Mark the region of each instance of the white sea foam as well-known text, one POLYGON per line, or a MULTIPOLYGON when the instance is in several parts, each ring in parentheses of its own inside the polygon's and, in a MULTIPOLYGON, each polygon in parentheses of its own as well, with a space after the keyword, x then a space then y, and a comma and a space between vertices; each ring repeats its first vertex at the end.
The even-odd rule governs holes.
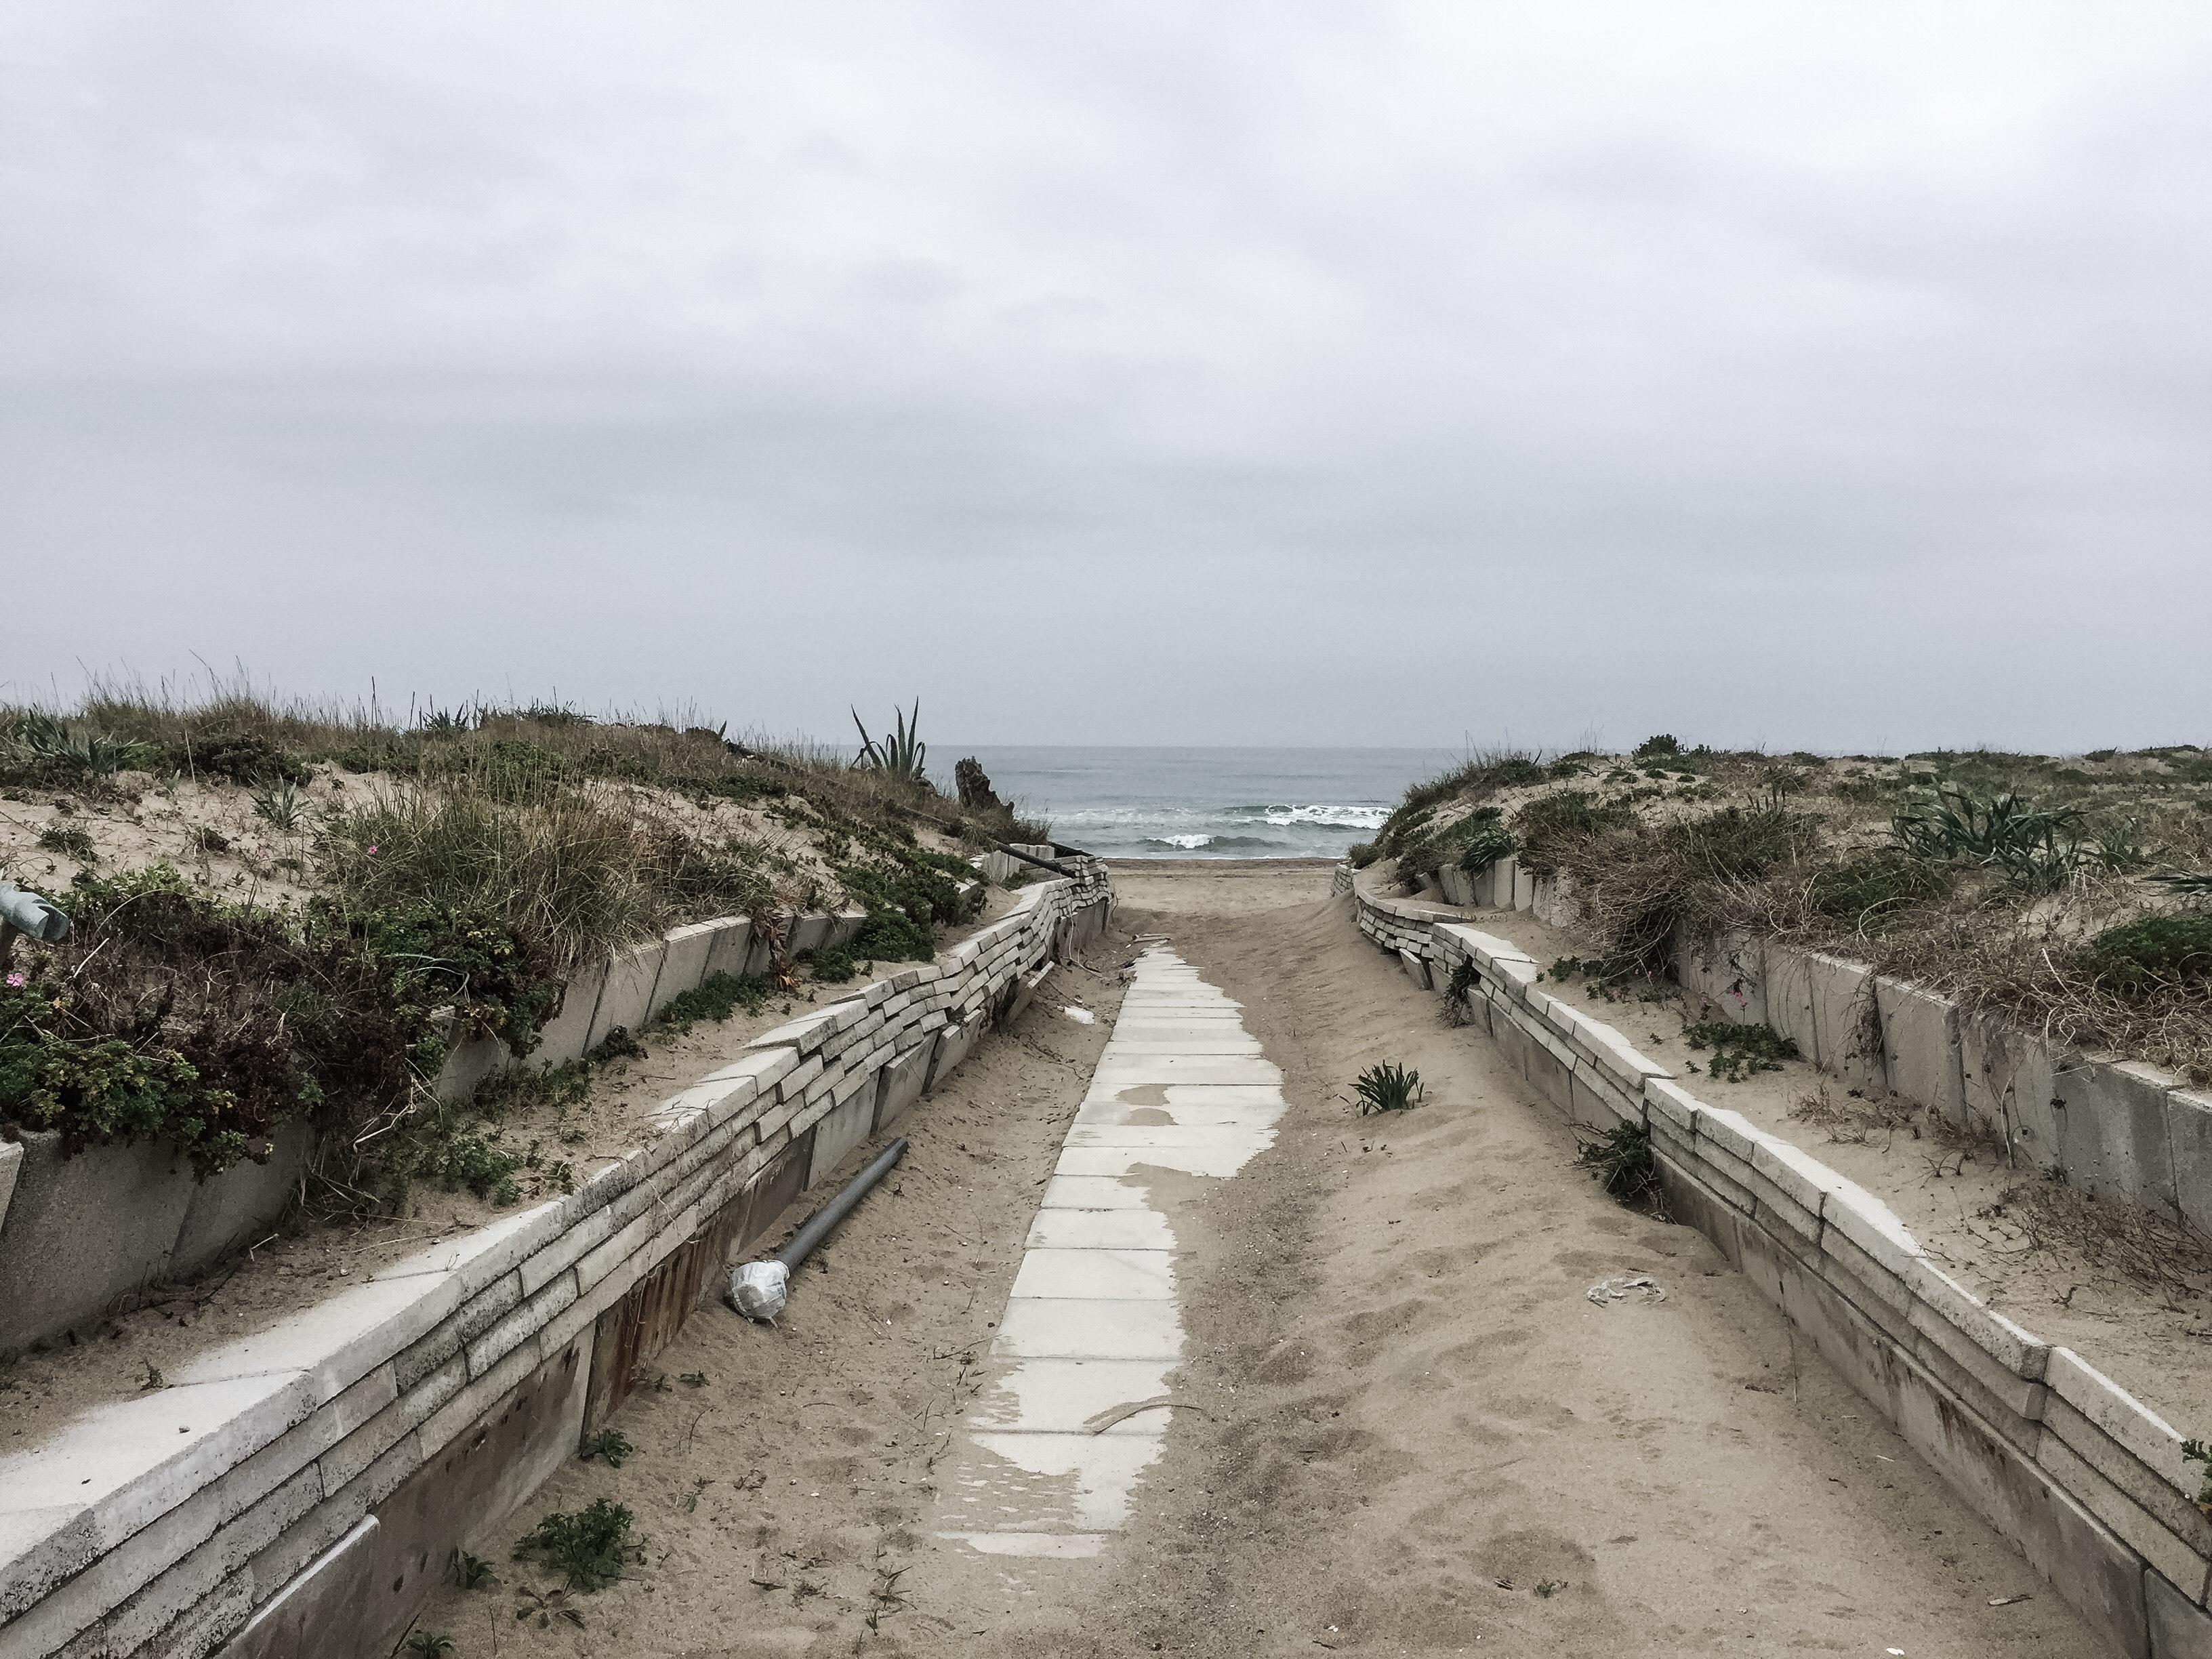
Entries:
POLYGON ((1378 829, 1389 815, 1388 807, 1324 805, 1300 805, 1269 806, 1264 810, 1263 821, 1272 825, 1283 826, 1303 824, 1345 828, 1378 829))
POLYGON ((1184 834, 1146 838, 1155 842, 1174 846, 1188 851, 1211 845, 1215 839, 1214 836, 1204 834, 1184 834))

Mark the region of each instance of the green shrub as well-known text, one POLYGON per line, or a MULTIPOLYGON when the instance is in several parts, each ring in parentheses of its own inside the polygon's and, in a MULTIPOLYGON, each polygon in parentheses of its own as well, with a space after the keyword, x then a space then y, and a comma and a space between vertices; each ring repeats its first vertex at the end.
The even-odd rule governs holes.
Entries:
POLYGON ((279 781, 303 784, 312 777, 312 769, 300 758, 261 733, 241 731, 217 731, 185 740, 175 747, 168 759, 180 770, 223 778, 234 783, 246 785, 279 781))
POLYGON ((1672 734, 1660 734, 1648 738, 1632 751, 1632 759, 1644 760, 1674 757, 1680 753, 1680 744, 1672 734))
POLYGON ((633 1514, 629 1510, 602 1498, 575 1514, 550 1513, 519 1542, 514 1552, 518 1559, 534 1559, 563 1575, 568 1588, 592 1593, 621 1578, 623 1565, 638 1553, 632 1536, 633 1514))
POLYGON ((1519 843, 1521 866, 1536 874, 1555 875, 1561 867, 1561 856, 1574 842, 1636 824, 1634 811, 1625 804, 1602 802, 1586 790, 1563 790, 1528 801, 1516 815, 1512 828, 1519 843))
POLYGON ((1814 871, 1807 890, 1813 908, 1819 913, 1853 922, 1862 931, 1874 931, 1886 918, 1912 905, 1947 896, 1954 884, 1953 872, 1946 866, 1898 853, 1878 851, 1814 871))
POLYGON ((1374 842, 1354 843, 1347 850, 1347 859, 1355 869, 1362 869, 1370 866, 1381 855, 1379 849, 1374 842))
POLYGON ((672 997, 657 1018, 659 1022, 687 1032, 696 1020, 727 1021, 740 1006, 750 1015, 760 1012, 775 994, 775 983, 769 975, 733 975, 719 969, 707 976, 698 987, 672 997))
POLYGON ((1688 1047, 1696 1051, 1712 1050, 1707 1070, 1713 1078, 1739 1083, 1759 1072, 1781 1070, 1783 1062, 1801 1058, 1794 1040, 1781 1036, 1765 1024, 1738 1024, 1723 1020, 1688 1024, 1684 1034, 1688 1047))
POLYGON ((1636 1201, 1656 1187, 1656 1170, 1647 1131, 1638 1123, 1621 1123, 1607 1132, 1585 1139, 1578 1150, 1577 1163, 1589 1169, 1607 1194, 1625 1203, 1636 1201))
POLYGON ((38 845, 41 849, 60 853, 82 863, 93 863, 97 856, 90 835, 80 826, 56 824, 44 830, 38 838, 38 845))
POLYGON ((2086 951, 2087 964, 2105 985, 2130 994, 2212 981, 2212 915, 2200 912, 2175 915, 2148 916, 2105 931, 2090 940, 2086 951))
POLYGON ((1373 1066, 1362 1073, 1353 1085, 1360 1115, 1408 1109, 1421 1101, 1424 1092, 1418 1073, 1407 1070, 1401 1064, 1387 1063, 1373 1066))
POLYGON ((845 945, 822 947, 801 953, 795 960, 809 966, 814 981, 827 984, 848 982, 856 976, 860 969, 852 951, 845 945))

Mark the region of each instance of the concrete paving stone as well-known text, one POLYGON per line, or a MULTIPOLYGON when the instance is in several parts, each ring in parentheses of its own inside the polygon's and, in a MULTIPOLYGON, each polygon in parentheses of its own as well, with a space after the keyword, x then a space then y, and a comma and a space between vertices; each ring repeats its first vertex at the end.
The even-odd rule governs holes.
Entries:
POLYGON ((1164 1438, 1155 1434, 1113 1435, 985 1432, 973 1436, 974 1445, 1036 1474, 1073 1480, 1072 1511, 1067 1519, 1077 1530, 1115 1530, 1126 1522, 1131 1492, 1143 1470, 1164 1455, 1164 1438))
POLYGON ((1083 1358, 1175 1360, 1182 1355, 1182 1331, 1175 1304, 1164 1300, 1121 1300, 1107 1302, 1089 1298, 1021 1297, 1009 1300, 992 1352, 1008 1358, 1083 1358))
POLYGON ((1416 986, 1425 991, 1431 988, 1431 979, 1427 963, 1425 957, 1411 949, 1401 948, 1398 951, 1405 972, 1416 986))
MULTIPOLYGON (((1175 1368, 1170 1362, 1157 1360, 1106 1360, 1027 1359, 1010 1363, 981 1391, 971 1419, 978 1428, 1008 1432, 1091 1432, 1093 1420, 1127 1406, 1159 1399, 1170 1392, 1167 1381, 1175 1368)), ((1158 1436, 1166 1419, 1164 1409, 1155 1408, 1097 1430, 1100 1433, 1158 1436)))
POLYGON ((1202 1146, 1065 1146, 1055 1165, 1054 1175, 1118 1177, 1144 1168, 1164 1169, 1182 1173, 1225 1178, 1235 1174, 1273 1139, 1269 1136, 1255 1135, 1244 1141, 1216 1143, 1202 1146))
POLYGON ((477 1338, 468 1343, 465 1351, 471 1376, 488 1375, 503 1357, 525 1343, 577 1299, 581 1287, 576 1272, 564 1272, 529 1297, 477 1338))
POLYGON ((1915 1297, 1907 1314, 1915 1339, 1908 1344, 1911 1356, 2030 1457, 2035 1455, 2048 1397, 2047 1385, 2019 1377, 1956 1329, 1942 1321, 1927 1317, 1928 1309, 1915 1297))
POLYGON ((1286 1109, 1279 1103, 1271 1106, 1140 1105, 1113 1097, 1080 1107, 1073 1121, 1074 1127, 1096 1127, 1150 1126, 1160 1127, 1265 1128, 1277 1123, 1286 1109))
POLYGON ((2101 1199, 2119 1199, 2172 1212, 2175 1198, 2166 1096, 2182 1081, 2176 1075, 2145 1064, 2077 1055, 2058 1067, 2054 1082, 2062 1162, 2070 1182, 2101 1199))
POLYGON ((1255 1057, 1224 1056, 1145 1055, 1111 1064, 1103 1059, 1094 1072, 1093 1083, 1117 1088, 1154 1083, 1167 1085, 1180 1084, 1206 1084, 1280 1086, 1282 1073, 1272 1062, 1255 1057))
POLYGON ((1674 1081, 1661 1078, 1649 1078, 1643 1087, 1649 1113, 1665 1118, 1680 1130, 1693 1136, 1696 1115, 1705 1104, 1674 1081))
POLYGON ((751 945, 751 926, 748 916, 722 917, 702 925, 713 931, 701 979, 720 973, 736 977, 744 974, 751 945))
POLYGON ((1172 1301, 1174 1295, 1173 1252, 1161 1249, 1132 1250, 1047 1247, 1027 1249, 1009 1296, 1013 1298, 1172 1301))
POLYGON ((1799 1205, 1817 1216, 1820 1212, 1826 1195, 1849 1185, 1844 1176, 1791 1143, 1770 1137, 1754 1146, 1751 1160, 1753 1170, 1777 1186, 1799 1205))
POLYGON ((1043 1209, 1148 1209, 1151 1201, 1142 1183, 1126 1182, 1117 1176, 1079 1176, 1055 1175, 1048 1179, 1040 1204, 1043 1209))
POLYGON ((878 1079, 873 1075, 855 1080, 856 1088, 842 1103, 836 1105, 822 1117, 816 1129, 807 1184, 811 1187, 828 1178, 851 1150, 867 1139, 873 1128, 878 1079))
POLYGON ((1263 1051, 1261 1043, 1248 1036, 1183 1037, 1170 1041, 1131 1040, 1117 1036, 1102 1055, 1102 1063, 1127 1063, 1158 1056, 1259 1056, 1263 1051))
POLYGON ((882 1067, 880 1089, 875 1104, 873 1131, 879 1133, 897 1121, 921 1096, 933 1053, 933 1042, 926 1041, 888 1060, 882 1067))
POLYGON ((1173 1251, 1176 1241, 1166 1216, 1148 1208, 1054 1209, 1040 1208, 1025 1240, 1025 1249, 1051 1249, 1087 1250, 1115 1249, 1173 1251))
POLYGON ((1957 1007, 1950 1000, 1887 975, 1875 977, 1875 994, 1884 1047, 1885 1077, 1890 1091, 1936 1112, 1955 1125, 1966 1121, 1966 1097, 1957 1007))

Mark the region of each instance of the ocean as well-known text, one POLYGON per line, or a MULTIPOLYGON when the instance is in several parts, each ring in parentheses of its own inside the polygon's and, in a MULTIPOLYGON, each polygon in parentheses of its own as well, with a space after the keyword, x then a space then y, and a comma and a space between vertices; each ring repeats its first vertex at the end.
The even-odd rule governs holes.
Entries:
POLYGON ((1339 857, 1353 843, 1370 839, 1411 784, 1438 775, 1462 761, 1455 750, 1420 749, 1019 747, 945 750, 931 744, 931 775, 949 790, 953 759, 973 754, 986 771, 996 793, 1030 817, 1049 821, 1055 841, 1105 856, 1179 858, 1339 857))

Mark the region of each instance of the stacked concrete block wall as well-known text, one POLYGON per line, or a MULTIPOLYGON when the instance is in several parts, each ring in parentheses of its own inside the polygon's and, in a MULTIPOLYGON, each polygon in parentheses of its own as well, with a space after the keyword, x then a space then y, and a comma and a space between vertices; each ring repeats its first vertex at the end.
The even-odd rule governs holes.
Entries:
MULTIPOLYGON (((1439 988, 1461 969, 1470 1024, 1487 1034, 1534 1088, 1575 1123, 1599 1131, 1629 1123, 1645 1131, 1674 1215, 1700 1231, 1783 1311, 1973 1508, 2020 1547, 2029 1561, 2122 1654, 2152 1659, 2211 1654, 2212 1522, 2197 1508, 2197 1474, 2181 1455, 2182 1435, 2069 1349, 2049 1344, 1990 1308, 1938 1268, 1885 1204, 1795 1146, 1702 1100, 1607 1025, 1542 991, 1535 963, 1511 944, 1458 922, 1432 921, 1425 944, 1407 942, 1407 906, 1358 892, 1360 929, 1391 953, 1417 953, 1439 988)), ((1960 1039, 1955 1074, 1941 1010, 1902 1002, 1891 1025, 1920 1045, 1901 1064, 1934 1090, 1963 1085, 1976 1044, 1960 1039)), ((1725 990, 1743 966, 1720 952, 1703 957, 1694 970, 1725 990)))
MULTIPOLYGON (((580 1434, 618 1404, 636 1365, 672 1338, 732 1254, 764 1232, 805 1187, 951 1071, 1018 982, 1103 931, 1111 896, 1103 866, 1086 860, 1074 875, 1025 890, 1012 912, 932 963, 907 967, 756 1039, 738 1060, 663 1103, 644 1144, 561 1198, 396 1264, 364 1285, 179 1368, 167 1389, 80 1416, 46 1443, 0 1457, 0 1655, 13 1659, 230 1656, 230 1659, 385 1659, 456 1549, 478 1543, 575 1449, 580 1434)), ((642 974, 608 974, 630 1006, 642 974)))
MULTIPOLYGON (((1954 1000, 1833 953, 1733 931, 1709 937, 1678 937, 1672 945, 1673 964, 1683 990, 1716 1018, 1766 1025, 1795 1042, 1802 1057, 1853 1088, 1893 1094, 2001 1137, 2019 1168, 2062 1170, 2069 1182, 2101 1198, 2115 1198, 2212 1230, 2212 1094, 2163 1069, 2115 1054, 2074 1050, 1993 1016, 1961 1010, 1954 1000)), ((1553 926, 1571 926, 1579 913, 1568 878, 1533 878, 1510 856, 1471 878, 1479 908, 1529 909, 1553 926)), ((1370 908, 1402 929, 1391 948, 1423 952, 1415 933, 1426 907, 1366 893, 1347 865, 1339 866, 1337 890, 1361 891, 1364 931, 1370 908)))

